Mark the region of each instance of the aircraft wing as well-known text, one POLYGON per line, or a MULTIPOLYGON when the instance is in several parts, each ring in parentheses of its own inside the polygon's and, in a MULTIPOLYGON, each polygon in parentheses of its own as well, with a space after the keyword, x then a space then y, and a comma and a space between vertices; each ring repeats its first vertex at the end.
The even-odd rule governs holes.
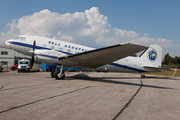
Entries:
POLYGON ((144 46, 132 44, 127 43, 129 44, 125 44, 121 45, 120 44, 103 48, 93 50, 81 53, 76 54, 58 58, 59 61, 63 64, 69 66, 85 68, 95 68, 108 64, 112 62, 123 58, 134 54, 143 50, 147 48, 149 48, 144 46))

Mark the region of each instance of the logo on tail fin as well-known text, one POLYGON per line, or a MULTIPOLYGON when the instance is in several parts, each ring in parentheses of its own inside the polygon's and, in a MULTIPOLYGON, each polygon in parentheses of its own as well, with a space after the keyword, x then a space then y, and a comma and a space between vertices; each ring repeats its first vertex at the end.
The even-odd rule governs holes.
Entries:
POLYGON ((148 56, 149 60, 152 61, 156 61, 157 57, 157 52, 154 50, 152 50, 147 53, 149 53, 148 56))

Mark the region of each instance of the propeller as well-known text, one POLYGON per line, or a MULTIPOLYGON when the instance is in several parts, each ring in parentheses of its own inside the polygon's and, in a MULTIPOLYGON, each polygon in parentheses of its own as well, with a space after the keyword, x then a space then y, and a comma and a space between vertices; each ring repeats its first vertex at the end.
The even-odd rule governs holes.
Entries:
POLYGON ((34 62, 34 55, 36 43, 36 41, 34 39, 33 48, 32 58, 31 61, 32 59, 31 66, 33 66, 34 62))

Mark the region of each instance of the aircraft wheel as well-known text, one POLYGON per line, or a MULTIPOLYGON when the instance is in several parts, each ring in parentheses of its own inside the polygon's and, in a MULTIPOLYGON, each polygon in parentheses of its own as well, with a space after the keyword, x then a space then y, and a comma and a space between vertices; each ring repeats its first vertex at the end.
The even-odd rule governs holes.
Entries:
POLYGON ((54 78, 55 77, 54 74, 55 71, 52 71, 51 73, 51 77, 54 78))
POLYGON ((64 79, 65 77, 65 75, 63 71, 62 74, 64 74, 64 75, 60 77, 60 73, 58 72, 56 75, 56 80, 60 79, 64 79))
POLYGON ((145 78, 145 75, 141 75, 141 78, 145 78))

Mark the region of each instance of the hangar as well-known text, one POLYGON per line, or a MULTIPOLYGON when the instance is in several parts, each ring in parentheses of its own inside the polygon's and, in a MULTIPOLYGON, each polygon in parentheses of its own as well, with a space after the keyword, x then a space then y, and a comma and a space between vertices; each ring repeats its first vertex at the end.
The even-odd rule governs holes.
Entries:
POLYGON ((1 45, 0 46, 0 63, 4 64, 3 65, 3 67, 8 67, 8 68, 13 65, 14 65, 15 59, 15 54, 14 50, 7 46, 1 45))

